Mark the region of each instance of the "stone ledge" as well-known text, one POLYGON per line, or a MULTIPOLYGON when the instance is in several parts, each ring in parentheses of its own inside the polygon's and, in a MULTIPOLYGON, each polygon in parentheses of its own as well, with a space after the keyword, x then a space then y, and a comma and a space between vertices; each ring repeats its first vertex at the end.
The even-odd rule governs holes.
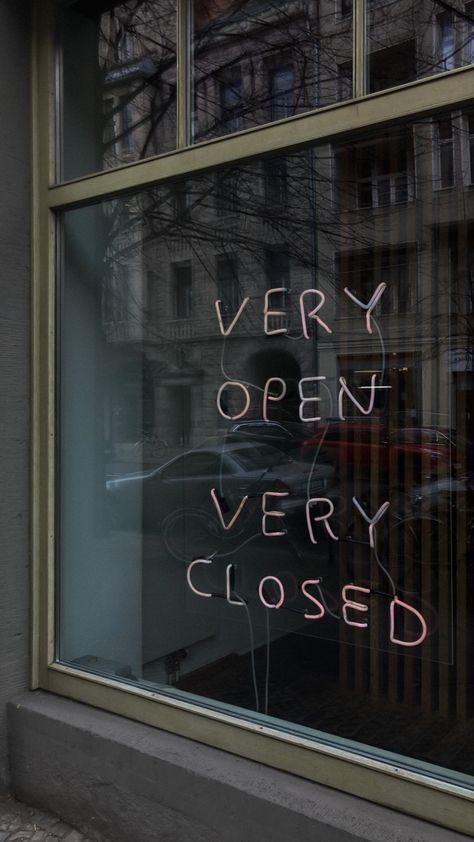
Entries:
POLYGON ((41 691, 25 694, 9 704, 8 713, 12 793, 22 801, 53 812, 99 842, 261 842, 288 842, 293 839, 303 842, 434 842, 466 842, 467 837, 259 764, 157 729, 41 691))

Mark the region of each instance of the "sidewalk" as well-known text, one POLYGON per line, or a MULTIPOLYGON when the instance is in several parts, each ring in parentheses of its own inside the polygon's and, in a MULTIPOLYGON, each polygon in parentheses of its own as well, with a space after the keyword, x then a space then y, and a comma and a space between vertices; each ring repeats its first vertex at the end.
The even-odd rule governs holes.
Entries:
POLYGON ((91 842, 90 838, 75 830, 70 826, 62 822, 59 818, 26 805, 17 801, 10 796, 0 796, 0 842, 59 842, 91 842))

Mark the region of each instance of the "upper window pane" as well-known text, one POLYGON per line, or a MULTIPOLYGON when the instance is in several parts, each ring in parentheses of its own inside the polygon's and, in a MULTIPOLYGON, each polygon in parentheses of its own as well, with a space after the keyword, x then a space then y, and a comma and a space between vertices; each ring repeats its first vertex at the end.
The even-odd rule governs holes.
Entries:
POLYGON ((352 18, 349 4, 310 4, 286 0, 247 0, 243 2, 231 0, 194 0, 192 83, 194 90, 192 130, 195 142, 288 117, 350 97, 352 92, 352 18))
POLYGON ((368 25, 367 38, 368 60, 368 92, 373 92, 402 84, 434 74, 454 69, 472 63, 474 59, 474 3, 465 3, 455 0, 452 4, 433 0, 368 0, 368 25))
POLYGON ((119 4, 107 2, 90 3, 83 1, 74 3, 60 12, 59 25, 62 59, 60 64, 62 104, 58 119, 61 141, 61 178, 67 180, 171 150, 175 147, 176 131, 176 11, 174 0, 144 0, 119 4))

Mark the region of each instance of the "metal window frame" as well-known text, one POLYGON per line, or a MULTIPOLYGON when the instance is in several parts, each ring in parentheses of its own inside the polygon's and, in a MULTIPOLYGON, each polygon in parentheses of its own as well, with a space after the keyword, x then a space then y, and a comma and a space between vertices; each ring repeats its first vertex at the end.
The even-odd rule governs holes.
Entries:
POLYGON ((354 0, 354 99, 190 147, 189 55, 188 51, 189 7, 187 0, 177 0, 178 68, 177 150, 169 153, 65 183, 54 184, 55 86, 52 1, 35 0, 32 51, 33 153, 32 246, 33 280, 32 303, 32 658, 31 685, 228 751, 461 832, 472 833, 473 790, 398 766, 375 755, 361 756, 328 741, 323 734, 314 740, 174 698, 87 673, 55 662, 54 585, 55 291, 55 211, 89 203, 154 184, 281 151, 294 150, 316 142, 328 142, 389 124, 474 103, 474 68, 465 67, 371 95, 366 96, 365 0, 354 0))

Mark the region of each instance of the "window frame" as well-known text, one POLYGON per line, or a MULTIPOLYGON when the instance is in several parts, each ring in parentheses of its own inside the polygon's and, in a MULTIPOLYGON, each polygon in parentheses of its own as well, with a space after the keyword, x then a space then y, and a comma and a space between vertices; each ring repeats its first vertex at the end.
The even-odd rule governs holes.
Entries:
POLYGON ((390 760, 383 751, 368 748, 363 754, 341 740, 316 732, 313 740, 291 725, 283 731, 279 726, 227 713, 210 704, 204 708, 194 697, 148 690, 76 669, 55 661, 54 569, 55 549, 55 401, 56 351, 55 266, 60 232, 55 212, 177 178, 190 177, 211 169, 275 153, 285 154, 318 142, 328 142, 360 132, 460 108, 472 102, 474 67, 463 67, 366 96, 365 0, 353 0, 353 99, 288 118, 275 125, 271 123, 190 146, 189 52, 188 45, 189 5, 186 0, 177 0, 178 41, 177 150, 67 182, 56 183, 54 153, 57 131, 54 120, 57 81, 53 3, 45 0, 34 4, 32 96, 33 116, 33 202, 32 235, 33 286, 32 301, 32 587, 32 660, 31 685, 160 728, 410 814, 466 834, 471 830, 473 795, 471 789, 460 785, 448 771, 443 781, 414 760, 401 769, 395 756, 390 760))

